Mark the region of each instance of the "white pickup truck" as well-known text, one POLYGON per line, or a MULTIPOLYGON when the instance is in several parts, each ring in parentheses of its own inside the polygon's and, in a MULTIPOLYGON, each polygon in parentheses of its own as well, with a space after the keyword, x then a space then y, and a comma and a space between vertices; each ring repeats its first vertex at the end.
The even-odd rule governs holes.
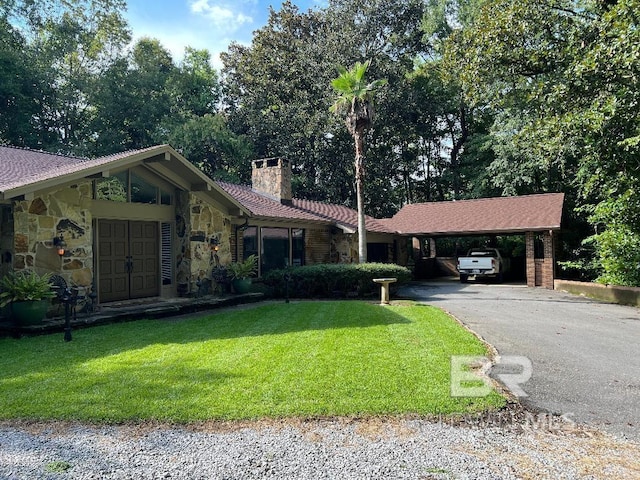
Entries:
POLYGON ((490 277, 495 278, 497 282, 502 282, 504 278, 504 274, 509 270, 510 262, 508 258, 503 257, 498 249, 494 248, 478 248, 469 250, 467 256, 458 258, 457 269, 459 273, 461 283, 467 283, 469 276, 475 276, 476 279, 480 277, 490 277))

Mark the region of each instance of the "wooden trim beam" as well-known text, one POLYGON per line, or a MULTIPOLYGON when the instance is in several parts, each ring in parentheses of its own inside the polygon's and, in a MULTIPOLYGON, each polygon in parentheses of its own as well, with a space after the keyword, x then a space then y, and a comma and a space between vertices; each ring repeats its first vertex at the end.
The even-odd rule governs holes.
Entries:
POLYGON ((193 184, 191 190, 195 192, 211 191, 213 189, 212 188, 211 184, 207 183, 200 183, 198 184, 193 184))
POLYGON ((143 161, 144 164, 149 164, 161 162, 170 162, 171 158, 171 154, 169 152, 165 152, 145 159, 143 161))

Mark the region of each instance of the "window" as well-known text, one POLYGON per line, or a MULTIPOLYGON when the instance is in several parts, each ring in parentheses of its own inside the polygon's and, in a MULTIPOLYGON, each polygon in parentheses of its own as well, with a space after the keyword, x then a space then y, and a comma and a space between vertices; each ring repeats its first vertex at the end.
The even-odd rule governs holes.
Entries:
POLYGON ((257 227, 249 227, 244 231, 243 240, 243 259, 247 259, 250 255, 254 255, 258 256, 258 244, 257 227))
POLYGON ((138 175, 132 172, 131 175, 131 203, 158 204, 158 187, 154 186, 138 175))
POLYGON ((168 192, 165 191, 161 189, 160 192, 160 204, 163 205, 172 205, 172 195, 168 192))
POLYGON ((261 241, 261 258, 262 274, 274 269, 280 269, 289 266, 290 252, 290 233, 288 228, 281 228, 263 227, 261 230, 262 243, 261 241))
POLYGON ((367 262, 389 263, 388 243, 367 243, 367 262))
POLYGON ((292 253, 292 266, 302 266, 305 264, 304 233, 305 231, 302 229, 291 229, 292 253))
POLYGON ((102 200, 107 200, 115 202, 127 202, 128 200, 127 194, 128 190, 128 171, 124 171, 106 178, 96 180, 95 185, 95 199, 102 200))
POLYGON ((243 258, 253 255, 259 256, 260 273, 262 274, 274 269, 281 269, 290 266, 300 266, 305 265, 305 230, 296 228, 272 227, 247 227, 243 235, 243 258))
POLYGON ((116 202, 128 202, 155 205, 173 205, 173 197, 171 193, 162 189, 148 181, 134 172, 125 171, 116 174, 109 177, 96 180, 94 184, 94 198, 98 200, 106 200, 116 202))

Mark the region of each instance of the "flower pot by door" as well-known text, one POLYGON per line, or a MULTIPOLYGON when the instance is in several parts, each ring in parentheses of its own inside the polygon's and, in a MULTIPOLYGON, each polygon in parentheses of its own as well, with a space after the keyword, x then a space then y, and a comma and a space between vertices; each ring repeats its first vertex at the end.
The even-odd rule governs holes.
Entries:
POLYGON ((41 323, 45 317, 49 303, 48 298, 43 300, 23 301, 13 302, 12 307, 12 314, 20 325, 37 325, 41 323))
POLYGON ((233 279, 232 284, 234 289, 237 294, 243 294, 248 293, 251 287, 252 282, 251 278, 246 278, 242 279, 233 279))

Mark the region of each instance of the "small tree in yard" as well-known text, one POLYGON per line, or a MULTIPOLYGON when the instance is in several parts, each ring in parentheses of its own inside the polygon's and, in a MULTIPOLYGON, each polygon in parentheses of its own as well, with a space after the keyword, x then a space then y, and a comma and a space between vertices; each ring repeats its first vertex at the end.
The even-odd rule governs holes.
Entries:
POLYGON ((346 124, 349 132, 353 137, 355 145, 355 174, 357 198, 359 252, 359 263, 365 263, 367 259, 366 232, 364 205, 364 134, 372 125, 374 114, 373 100, 378 89, 387 83, 386 79, 378 79, 366 84, 365 76, 370 64, 370 59, 364 63, 358 62, 349 70, 342 67, 339 70, 339 75, 331 83, 338 96, 331 110, 336 113, 346 113, 346 124))

